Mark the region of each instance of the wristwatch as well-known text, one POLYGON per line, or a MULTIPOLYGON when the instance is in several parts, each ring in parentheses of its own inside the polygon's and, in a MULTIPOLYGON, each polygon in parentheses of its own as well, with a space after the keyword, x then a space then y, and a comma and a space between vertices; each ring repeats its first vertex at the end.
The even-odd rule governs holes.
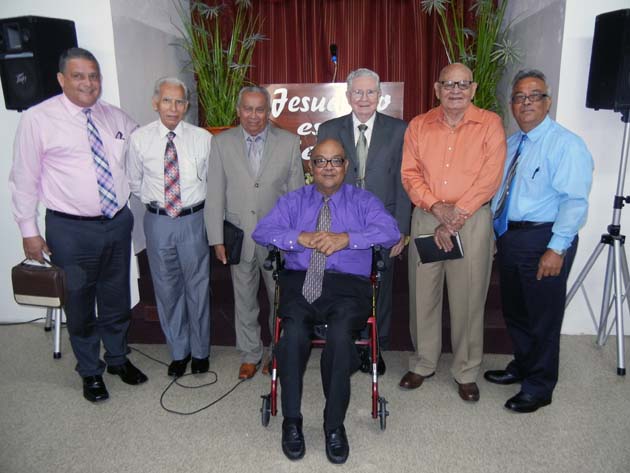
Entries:
POLYGON ((548 248, 556 254, 560 256, 564 256, 566 254, 566 250, 559 250, 552 248, 548 248))

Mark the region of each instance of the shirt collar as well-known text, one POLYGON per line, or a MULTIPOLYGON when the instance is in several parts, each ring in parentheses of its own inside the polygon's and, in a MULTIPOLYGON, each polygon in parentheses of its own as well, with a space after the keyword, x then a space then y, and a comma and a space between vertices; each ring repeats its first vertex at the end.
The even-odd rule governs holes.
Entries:
POLYGON ((253 138, 260 137, 262 138, 262 142, 265 143, 267 138, 269 128, 268 124, 263 131, 257 135, 251 135, 241 126, 246 142, 249 137, 253 138))
MULTIPOLYGON (((70 101, 66 95, 62 93, 61 96, 61 101, 67 110, 72 116, 76 116, 80 114, 84 116, 83 111, 86 107, 81 107, 77 105, 70 101)), ((89 108, 93 111, 98 110, 99 101, 98 101, 89 108)))
POLYGON ((174 132, 176 136, 183 137, 184 132, 183 121, 183 120, 179 122, 175 129, 173 130, 168 129, 161 121, 162 120, 158 119, 159 135, 161 137, 166 137, 170 131, 174 132))
POLYGON ((528 139, 534 142, 541 138, 548 130, 552 125, 552 121, 548 114, 546 115, 543 121, 534 128, 527 133, 523 133, 522 130, 520 131, 521 135, 524 134, 528 137, 528 139))
MULTIPOLYGON (((373 129, 374 124, 376 116, 376 112, 374 112, 370 118, 365 122, 364 122, 367 126, 369 130, 373 129)), ((353 127, 354 129, 358 128, 359 125, 363 123, 358 118, 354 113, 352 113, 353 127)))

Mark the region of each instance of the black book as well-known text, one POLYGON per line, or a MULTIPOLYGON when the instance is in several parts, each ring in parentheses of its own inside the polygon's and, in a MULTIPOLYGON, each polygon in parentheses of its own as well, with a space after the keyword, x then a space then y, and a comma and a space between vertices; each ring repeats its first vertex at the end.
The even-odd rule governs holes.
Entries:
POLYGON ((453 244, 453 250, 446 252, 438 247, 435 242, 432 234, 428 234, 420 235, 414 239, 419 255, 420 259, 422 263, 429 263, 439 261, 462 258, 464 253, 459 233, 451 236, 451 240, 453 244))
POLYGON ((239 264, 244 234, 243 230, 242 230, 230 222, 226 220, 224 222, 224 243, 227 260, 227 264, 232 265, 239 264))

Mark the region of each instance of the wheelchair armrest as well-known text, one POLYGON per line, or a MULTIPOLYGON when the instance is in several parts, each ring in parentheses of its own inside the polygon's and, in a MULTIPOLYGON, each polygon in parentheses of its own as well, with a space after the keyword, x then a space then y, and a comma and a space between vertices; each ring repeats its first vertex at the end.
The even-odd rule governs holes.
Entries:
POLYGON ((378 273, 383 272, 385 269, 384 253, 385 249, 380 245, 374 245, 372 248, 372 273, 378 273))
POLYGON ((281 253, 278 247, 272 244, 268 244, 267 248, 269 252, 263 263, 263 268, 268 271, 273 270, 275 266, 277 270, 281 269, 281 253))

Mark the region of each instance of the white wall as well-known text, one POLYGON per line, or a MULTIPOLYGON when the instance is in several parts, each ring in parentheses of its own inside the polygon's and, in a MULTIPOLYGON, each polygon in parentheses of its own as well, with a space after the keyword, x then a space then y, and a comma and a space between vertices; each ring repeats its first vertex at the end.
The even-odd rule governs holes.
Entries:
MULTIPOLYGON (((582 137, 585 141, 594 158, 595 168, 588 221, 580 233, 580 244, 569 283, 574 280, 599 241, 601 235, 612 221, 612 208, 617 182, 624 124, 620 120, 621 114, 605 110, 595 111, 585 108, 585 102, 595 18, 599 14, 620 9, 630 8, 629 0, 601 0, 595 1, 567 0, 565 18, 559 88, 557 92, 557 110, 556 117, 559 122, 582 137)), ((594 333, 594 328, 582 295, 578 293, 567 309, 562 333, 594 333)), ((607 246, 584 284, 599 319, 607 246)), ((621 219, 622 233, 630 234, 629 208, 625 209, 621 219)), ((625 333, 630 335, 630 322, 626 305, 625 333)), ((624 194, 629 195, 630 184, 628 180, 624 194)))
MULTIPOLYGON (((103 78, 103 100, 121 107, 142 125, 156 118, 150 103, 153 83, 159 76, 176 75, 192 85, 192 75, 182 73, 185 58, 171 44, 177 34, 170 20, 177 17, 172 0, 53 0, 6 0, 0 3, 0 18, 30 15, 44 16, 74 20, 79 45, 93 52, 99 61, 103 78)), ((8 179, 12 158, 12 145, 19 118, 19 113, 6 110, 3 102, 0 106, 0 167, 0 182, 5 183, 0 189, 0 202, 6 203, 0 213, 0 244, 3 250, 0 254, 0 322, 28 320, 43 315, 43 310, 18 306, 13 300, 9 269, 23 258, 20 235, 8 205, 10 197, 6 184, 8 179)), ((132 302, 138 301, 136 264, 132 264, 131 273, 132 302)), ((191 117, 196 117, 196 109, 191 112, 191 117)), ((44 229, 42 217, 39 229, 44 229)))

